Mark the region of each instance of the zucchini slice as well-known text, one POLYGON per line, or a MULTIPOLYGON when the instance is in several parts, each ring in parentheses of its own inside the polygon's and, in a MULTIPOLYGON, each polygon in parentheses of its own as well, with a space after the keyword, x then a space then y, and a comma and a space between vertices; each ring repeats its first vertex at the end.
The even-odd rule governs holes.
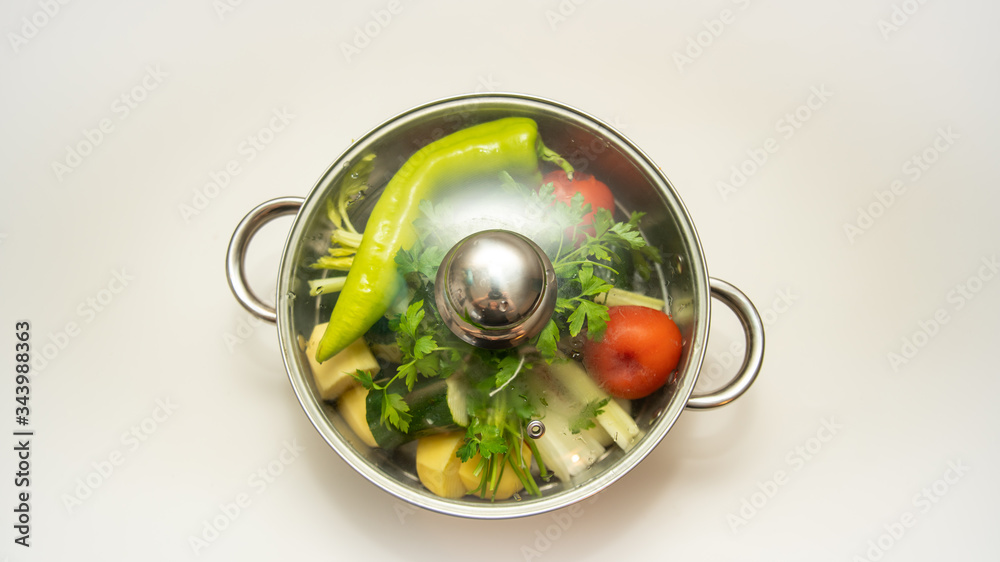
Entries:
POLYGON ((381 422, 382 400, 382 392, 370 392, 366 399, 366 419, 373 438, 379 447, 386 449, 393 449, 407 442, 427 436, 458 430, 468 423, 468 415, 465 409, 464 392, 461 385, 450 378, 419 382, 411 392, 406 393, 405 382, 398 380, 391 384, 388 391, 402 394, 410 409, 411 420, 407 434, 392 426, 381 422))

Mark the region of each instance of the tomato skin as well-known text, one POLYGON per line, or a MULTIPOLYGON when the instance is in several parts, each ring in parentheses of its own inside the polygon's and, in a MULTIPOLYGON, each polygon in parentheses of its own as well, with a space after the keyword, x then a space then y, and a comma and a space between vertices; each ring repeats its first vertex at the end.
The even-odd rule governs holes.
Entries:
POLYGON ((663 386, 678 364, 682 348, 682 339, 678 328, 671 318, 661 311, 639 306, 618 306, 609 308, 610 319, 602 340, 597 341, 587 340, 583 346, 584 364, 592 378, 611 395, 619 398, 634 399, 644 398, 663 386))
POLYGON ((554 194, 558 201, 569 204, 572 197, 578 192, 583 195, 584 203, 591 205, 591 211, 584 215, 581 225, 585 231, 593 235, 593 213, 598 209, 605 209, 614 212, 614 198, 609 188, 602 182, 598 180, 592 175, 580 172, 575 172, 571 181, 564 170, 560 169, 548 173, 543 178, 543 184, 552 183, 554 187, 554 194))

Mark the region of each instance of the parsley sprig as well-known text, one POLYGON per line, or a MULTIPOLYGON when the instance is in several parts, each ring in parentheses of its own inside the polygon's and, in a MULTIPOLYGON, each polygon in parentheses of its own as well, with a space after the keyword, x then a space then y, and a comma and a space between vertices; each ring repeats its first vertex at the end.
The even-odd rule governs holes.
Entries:
MULTIPOLYGON (((608 307, 596 301, 595 297, 608 292, 620 276, 620 270, 626 256, 643 264, 658 261, 659 255, 655 248, 650 247, 639 231, 638 225, 644 214, 634 211, 627 222, 616 222, 608 209, 598 209, 593 215, 593 234, 580 227, 584 216, 591 210, 590 205, 583 203, 583 196, 578 193, 567 204, 556 201, 553 185, 548 184, 528 196, 531 205, 551 207, 552 228, 547 237, 548 248, 556 248, 548 253, 556 274, 559 290, 554 317, 536 339, 535 345, 542 357, 549 363, 557 358, 557 343, 564 333, 575 338, 586 328, 589 339, 598 339, 603 333, 609 318, 608 307), (582 237, 582 241, 577 247, 566 243, 582 237)), ((518 188, 508 183, 508 187, 518 188)))
POLYGON ((401 362, 393 376, 386 382, 377 382, 372 379, 371 375, 360 370, 353 375, 368 391, 378 391, 383 393, 380 421, 394 426, 404 433, 408 431, 410 420, 409 407, 400 393, 390 391, 390 386, 398 380, 403 380, 408 391, 412 391, 420 375, 428 378, 447 376, 455 371, 461 358, 461 352, 454 347, 438 345, 436 337, 440 330, 433 322, 427 319, 423 299, 410 304, 405 312, 390 319, 389 328, 396 333, 396 341, 401 353, 401 362))

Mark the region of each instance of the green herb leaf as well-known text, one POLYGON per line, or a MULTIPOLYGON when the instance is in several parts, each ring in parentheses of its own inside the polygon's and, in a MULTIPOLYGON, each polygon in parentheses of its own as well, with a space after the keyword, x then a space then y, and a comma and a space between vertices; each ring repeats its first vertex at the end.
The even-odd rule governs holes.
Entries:
POLYGON ((586 404, 581 412, 574 418, 570 421, 569 426, 571 433, 576 434, 584 430, 590 429, 596 426, 594 419, 603 412, 603 408, 609 403, 609 398, 605 398, 601 400, 594 400, 586 404))
POLYGON ((575 336, 579 334, 586 320, 588 330, 588 336, 592 339, 597 338, 604 330, 609 319, 608 307, 602 304, 595 303, 592 301, 581 299, 578 303, 577 307, 569 317, 569 331, 571 336, 575 336))
POLYGON ((559 338, 559 327, 554 319, 550 319, 539 335, 535 345, 538 351, 545 360, 550 363, 556 358, 557 346, 559 338))
POLYGON ((359 369, 351 375, 366 389, 370 391, 374 389, 375 384, 370 373, 359 369))
POLYGON ((437 344, 431 335, 424 335, 415 340, 413 347, 413 356, 417 359, 421 359, 436 348, 437 344))
POLYGON ((381 419, 382 423, 388 422, 404 433, 408 432, 408 427, 412 417, 408 412, 409 408, 402 396, 397 393, 384 393, 383 395, 381 419))
MULTIPOLYGON (((441 357, 432 354, 421 358, 415 361, 416 370, 424 376, 429 378, 438 377, 443 371, 441 367, 442 364, 441 357)), ((451 373, 445 373, 446 375, 451 373)))
POLYGON ((423 242, 417 242, 411 250, 399 250, 395 258, 399 273, 403 275, 419 274, 429 280, 434 280, 440 265, 445 255, 444 250, 437 246, 424 247, 423 242))
POLYGON ((478 439, 473 436, 467 436, 466 440, 462 446, 457 450, 456 454, 463 462, 467 462, 475 456, 479 451, 479 444, 478 439))
POLYGON ((508 448, 501 429, 495 426, 489 425, 481 427, 481 433, 479 439, 479 452, 482 457, 487 459, 494 454, 502 454, 507 452, 508 448))
MULTIPOLYGON (((574 337, 578 335, 582 329, 586 318, 586 310, 579 305, 570 315, 568 319, 569 321, 569 334, 574 337)), ((580 301, 581 304, 588 301, 580 301)))
POLYGON ((513 355, 508 355, 500 360, 497 374, 495 380, 495 388, 501 388, 511 380, 518 372, 519 368, 523 366, 523 361, 520 357, 513 355))
POLYGON ((557 297, 555 308, 555 312, 558 313, 569 311, 573 309, 574 305, 573 300, 569 298, 565 298, 557 297))
POLYGON ((594 276, 593 271, 593 265, 586 264, 580 267, 578 277, 581 287, 581 296, 594 296, 598 294, 605 293, 613 287, 611 284, 598 277, 594 276))
POLYGON ((593 225, 595 230, 594 239, 601 239, 614 223, 613 215, 611 211, 607 209, 602 208, 595 211, 593 218, 593 225))
POLYGON ((417 379, 418 373, 415 361, 410 361, 397 367, 397 373, 395 378, 403 378, 408 389, 412 389, 417 379))
POLYGON ((448 221, 445 215, 446 210, 434 205, 431 201, 424 199, 419 202, 418 207, 420 214, 415 226, 419 233, 425 236, 442 224, 447 224, 448 221))
POLYGON ((608 252, 604 246, 595 244, 589 247, 588 255, 599 261, 609 261, 613 259, 614 255, 608 252))
POLYGON ((588 338, 593 339, 597 339, 601 337, 606 329, 607 323, 610 319, 607 305, 595 303, 591 301, 584 301, 588 303, 586 306, 587 310, 588 338))
POLYGON ((638 230, 634 229, 630 224, 624 223, 616 223, 611 227, 611 231, 615 233, 621 241, 625 242, 628 248, 634 250, 640 249, 646 245, 645 241, 638 230))
POLYGON ((425 315, 422 309, 424 301, 420 300, 409 305, 406 312, 400 320, 398 329, 415 340, 417 337, 416 332, 425 315))
POLYGON ((526 188, 515 180, 508 171, 501 171, 498 176, 501 187, 507 192, 518 196, 525 197, 529 195, 527 188, 526 188))
POLYGON ((411 250, 400 249, 397 253, 394 259, 400 274, 404 276, 408 274, 417 272, 419 268, 418 262, 419 258, 412 248, 411 250))

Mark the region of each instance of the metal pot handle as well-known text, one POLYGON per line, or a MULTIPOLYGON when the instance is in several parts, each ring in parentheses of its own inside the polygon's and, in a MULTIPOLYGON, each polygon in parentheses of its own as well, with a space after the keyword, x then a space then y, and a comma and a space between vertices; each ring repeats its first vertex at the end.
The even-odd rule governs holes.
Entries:
POLYGON ((764 349, 764 332, 761 318, 757 310, 747 296, 734 286, 724 281, 710 277, 711 294, 732 310, 740 321, 746 336, 746 353, 738 374, 723 388, 706 394, 694 395, 689 398, 686 407, 693 409, 708 409, 726 405, 740 396, 751 386, 758 374, 762 365, 764 349))
POLYGON ((229 285, 237 301, 253 315, 275 324, 277 318, 276 309, 262 302, 248 286, 245 274, 245 257, 248 244, 256 232, 265 224, 281 216, 297 213, 304 202, 304 197, 281 197, 262 203, 247 214, 234 231, 228 249, 226 261, 226 272, 229 285))

